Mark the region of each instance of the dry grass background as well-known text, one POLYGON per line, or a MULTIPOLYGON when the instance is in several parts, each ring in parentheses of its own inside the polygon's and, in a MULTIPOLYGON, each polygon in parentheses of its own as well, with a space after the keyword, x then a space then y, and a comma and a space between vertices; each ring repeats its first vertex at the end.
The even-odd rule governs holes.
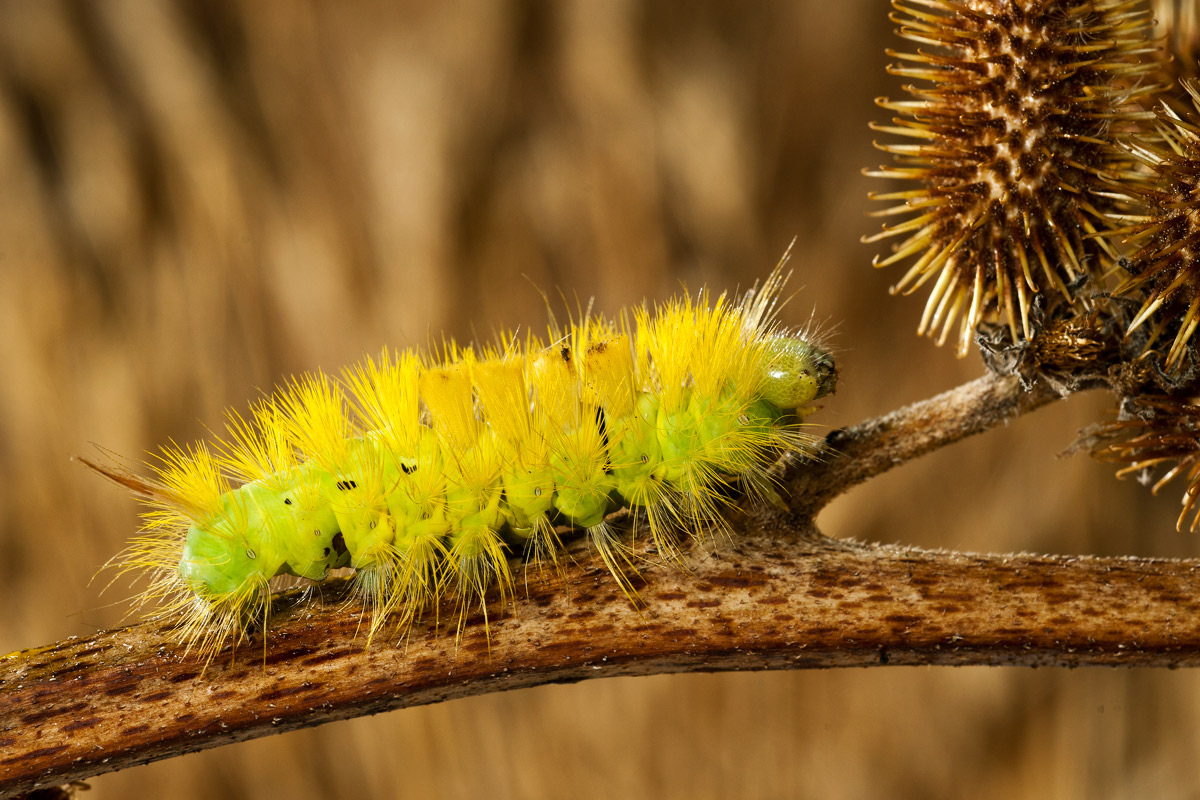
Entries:
MULTIPOLYGON (((68 460, 96 443, 134 457, 171 438, 189 441, 295 371, 337 367, 386 344, 421 346, 444 331, 462 339, 546 320, 540 288, 594 300, 605 311, 689 287, 744 288, 768 271, 794 236, 797 296, 785 315, 796 324, 815 314, 838 324, 842 388, 817 421, 839 426, 954 386, 982 369, 912 336, 922 300, 886 297, 898 274, 874 272, 859 237, 873 229, 861 168, 881 163, 865 123, 880 116, 871 99, 898 90, 882 71, 893 41, 884 3, 578 0, 323 3, 216 0, 3 0, 0 4, 0 647, 1 653, 116 624, 122 611, 88 579, 136 528, 135 503, 68 460)), ((856 671, 701 675, 592 681, 412 709, 244 744, 96 778, 90 796, 239 797, 1200 797, 1200 677, 1191 672, 888 668, 856 671)), ((1105 412, 1106 398, 1083 396, 884 477, 840 500, 820 520, 831 535, 963 549, 1196 556, 1197 537, 1174 533, 1175 495, 1157 499, 1085 459, 1055 459, 1077 429, 1105 412)))

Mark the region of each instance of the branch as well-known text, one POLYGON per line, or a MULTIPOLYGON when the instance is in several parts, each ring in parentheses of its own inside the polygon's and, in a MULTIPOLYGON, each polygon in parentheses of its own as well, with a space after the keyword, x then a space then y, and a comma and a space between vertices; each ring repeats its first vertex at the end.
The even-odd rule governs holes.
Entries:
POLYGON ((918 402, 850 428, 834 431, 825 440, 833 456, 818 464, 789 460, 782 478, 789 488, 793 510, 813 516, 837 496, 860 484, 897 466, 973 435, 983 432, 1062 398, 1062 394, 1043 381, 1023 386, 1016 376, 1000 376, 989 374, 930 399, 918 402))
MULTIPOLYGON (((268 634, 207 666, 180 653, 169 625, 144 624, 15 654, 0 661, 0 796, 232 742, 390 709, 521 687, 591 678, 671 672, 908 664, 1131 665, 1191 666, 1200 663, 1200 620, 1196 561, 954 554, 826 539, 811 525, 812 513, 843 490, 904 461, 1010 419, 1052 400, 1052 393, 1022 393, 1015 380, 990 377, 831 436, 842 456, 787 473, 802 513, 763 508, 730 519, 732 535, 711 553, 693 547, 683 569, 651 563, 635 581, 645 604, 633 608, 586 546, 576 541, 563 577, 529 575, 525 598, 466 621, 460 637, 431 624, 418 625, 399 645, 383 635, 368 648, 357 615, 331 587, 323 598, 283 601, 268 634)), ((451 607, 444 606, 440 618, 457 620, 451 607)))
POLYGON ((170 629, 144 624, 9 657, 0 691, 0 792, 29 789, 250 738, 387 710, 510 689, 604 677, 672 672, 914 664, 1189 666, 1200 664, 1200 597, 1196 561, 965 555, 842 543, 792 528, 799 520, 762 515, 738 520, 736 542, 709 557, 693 556, 689 575, 673 568, 647 568, 643 610, 633 609, 595 557, 581 553, 568 570, 569 593, 554 579, 531 581, 528 596, 487 627, 472 619, 457 642, 452 634, 419 627, 407 643, 378 642, 367 649, 356 614, 346 612, 335 599, 295 605, 278 616, 265 645, 239 648, 236 663, 213 663, 205 674, 196 659, 179 655, 170 629))

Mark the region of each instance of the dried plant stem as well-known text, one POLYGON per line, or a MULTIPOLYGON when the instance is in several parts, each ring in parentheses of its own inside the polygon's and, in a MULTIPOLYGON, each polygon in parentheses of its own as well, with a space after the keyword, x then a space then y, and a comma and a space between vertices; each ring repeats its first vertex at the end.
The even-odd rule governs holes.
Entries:
POLYGON ((763 508, 729 521, 735 534, 710 554, 697 549, 688 556, 690 571, 649 566, 637 583, 646 605, 633 609, 596 558, 577 542, 563 584, 557 576, 530 576, 527 595, 502 613, 492 607, 487 634, 481 616, 467 621, 461 637, 421 624, 399 645, 377 639, 368 650, 357 617, 332 596, 280 609, 267 640, 240 647, 234 664, 226 654, 207 668, 176 651, 173 633, 164 626, 140 625, 11 655, 0 664, 0 796, 236 741, 406 706, 535 685, 602 677, 673 672, 907 664, 1130 665, 1190 666, 1200 664, 1199 561, 957 554, 851 543, 825 538, 811 524, 812 513, 841 491, 891 467, 1047 403, 1053 393, 1022 390, 1011 379, 983 378, 959 389, 833 435, 842 456, 789 476, 804 507, 789 514, 763 508))
POLYGON ((1062 397, 1060 393, 1042 381, 1023 387, 1016 376, 987 375, 929 399, 918 402, 852 427, 835 431, 826 438, 833 455, 818 465, 790 462, 783 479, 788 483, 794 510, 813 516, 833 499, 851 488, 895 467, 938 449, 1005 423, 1062 397))

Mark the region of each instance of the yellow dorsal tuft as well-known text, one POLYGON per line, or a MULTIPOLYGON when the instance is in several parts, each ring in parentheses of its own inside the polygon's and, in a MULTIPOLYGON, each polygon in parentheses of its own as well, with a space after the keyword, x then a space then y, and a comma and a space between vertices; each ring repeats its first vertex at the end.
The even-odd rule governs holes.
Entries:
POLYGON ((289 435, 304 458, 312 461, 333 472, 339 472, 350 456, 351 441, 354 432, 345 412, 345 402, 342 390, 323 373, 319 372, 303 376, 289 384, 279 396, 279 404, 284 413, 282 420, 289 435))
POLYGON ((516 355, 506 355, 475 363, 472 370, 473 381, 486 422, 492 428, 500 442, 509 447, 527 442, 532 432, 529 393, 525 380, 525 359, 516 355))
POLYGON ((480 433, 480 423, 475 413, 471 379, 471 368, 474 361, 473 351, 465 350, 460 361, 424 369, 421 373, 418 382, 420 396, 429 412, 435 430, 454 447, 464 452, 474 443, 480 433))
POLYGON ((247 420, 235 411, 229 411, 226 424, 229 441, 219 443, 221 465, 235 477, 243 481, 262 481, 275 485, 280 484, 299 461, 282 409, 273 398, 262 402, 253 409, 252 420, 247 420))
POLYGON ((207 446, 201 442, 184 449, 173 444, 162 451, 159 464, 151 465, 160 480, 161 499, 151 502, 152 511, 145 515, 148 527, 158 527, 201 522, 222 511, 222 496, 231 489, 229 482, 222 473, 216 460, 207 446))
POLYGON ((374 434, 393 452, 409 455, 416 451, 421 430, 420 417, 419 377, 421 369, 419 358, 413 352, 402 352, 397 357, 385 349, 377 360, 368 357, 360 364, 346 370, 343 377, 355 400, 357 413, 364 427, 374 434))

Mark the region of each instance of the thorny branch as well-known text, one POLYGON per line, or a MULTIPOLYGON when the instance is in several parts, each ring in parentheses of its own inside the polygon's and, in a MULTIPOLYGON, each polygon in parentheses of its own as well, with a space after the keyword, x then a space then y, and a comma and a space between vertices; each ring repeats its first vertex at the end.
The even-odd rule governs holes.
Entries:
POLYGON ((910 459, 1020 416, 1060 396, 1046 386, 1021 387, 1016 377, 987 376, 950 392, 828 436, 834 454, 819 464, 781 466, 796 506, 789 512, 759 507, 730 519, 731 537, 687 554, 687 571, 651 563, 634 582, 645 604, 634 609, 586 546, 575 542, 565 575, 530 576, 526 597, 468 620, 460 636, 431 624, 418 624, 402 642, 382 635, 367 648, 357 617, 333 591, 313 601, 282 603, 268 636, 221 655, 208 666, 178 652, 170 626, 143 624, 9 655, 0 662, 0 797, 223 744, 381 711, 510 689, 602 677, 674 672, 913 664, 1191 666, 1200 664, 1200 561, 949 553, 847 542, 823 537, 812 521, 818 510, 843 491, 910 459))

